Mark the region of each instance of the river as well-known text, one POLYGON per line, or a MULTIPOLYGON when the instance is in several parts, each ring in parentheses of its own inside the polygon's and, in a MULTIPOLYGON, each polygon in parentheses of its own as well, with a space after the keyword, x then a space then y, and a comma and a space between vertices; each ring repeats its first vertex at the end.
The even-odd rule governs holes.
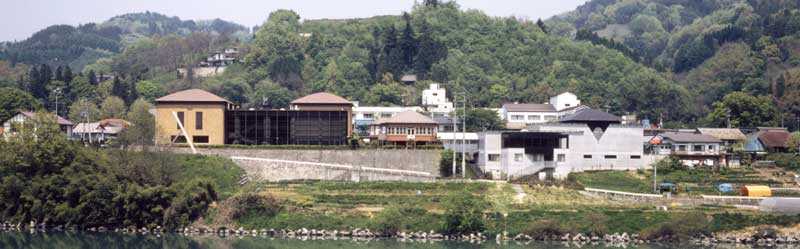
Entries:
POLYGON ((461 242, 403 242, 393 239, 373 240, 369 241, 337 240, 313 240, 285 239, 265 237, 233 237, 223 238, 215 236, 189 237, 178 235, 131 235, 114 233, 64 232, 42 233, 4 232, 0 234, 0 248, 48 249, 52 248, 65 249, 125 249, 129 248, 146 249, 164 249, 168 248, 195 249, 227 249, 231 248, 252 249, 397 249, 509 249, 536 248, 609 248, 651 249, 682 248, 750 248, 730 246, 704 247, 697 246, 656 244, 646 245, 630 245, 588 244, 580 245, 569 243, 554 243, 538 242, 524 243, 510 242, 500 246, 493 241, 476 244, 461 242))

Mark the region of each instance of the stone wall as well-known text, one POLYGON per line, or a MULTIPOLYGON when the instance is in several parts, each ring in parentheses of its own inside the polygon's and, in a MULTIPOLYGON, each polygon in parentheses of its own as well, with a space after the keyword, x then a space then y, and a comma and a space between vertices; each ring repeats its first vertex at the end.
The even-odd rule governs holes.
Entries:
POLYGON ((435 176, 427 173, 407 172, 396 170, 389 170, 366 167, 356 167, 341 165, 289 162, 285 162, 252 158, 233 157, 232 159, 241 167, 255 180, 260 181, 312 180, 355 181, 353 182, 370 181, 403 181, 420 182, 435 181, 435 176))
MULTIPOLYGON (((292 161, 354 166, 357 170, 357 175, 350 174, 354 170, 334 167, 322 168, 318 165, 291 163, 282 163, 251 160, 233 160, 250 173, 256 172, 260 176, 268 176, 267 180, 309 179, 354 180, 360 179, 365 180, 423 180, 427 180, 439 176, 438 166, 441 156, 439 150, 290 150, 198 148, 198 153, 208 155, 214 155, 232 158, 240 157, 285 160, 292 161), (383 171, 377 169, 416 171, 429 173, 429 177, 419 177, 383 171), (369 170, 373 168, 377 170, 369 170)), ((181 147, 171 149, 178 153, 192 153, 190 148, 181 147)))

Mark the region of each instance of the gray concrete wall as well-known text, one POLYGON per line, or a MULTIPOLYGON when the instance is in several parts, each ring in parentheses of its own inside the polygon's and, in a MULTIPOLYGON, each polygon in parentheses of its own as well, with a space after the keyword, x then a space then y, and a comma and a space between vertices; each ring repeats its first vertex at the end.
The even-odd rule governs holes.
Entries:
POLYGON ((421 182, 434 181, 436 176, 409 172, 401 172, 372 168, 351 167, 340 165, 319 165, 299 163, 269 161, 254 159, 245 159, 238 157, 234 157, 233 160, 246 171, 248 175, 257 181, 275 181, 298 180, 324 180, 347 181, 361 182, 362 181, 402 181, 421 182))
MULTIPOLYGON (((434 176, 439 176, 438 166, 442 153, 438 150, 278 150, 256 149, 233 149, 211 148, 198 148, 198 154, 215 155, 227 157, 248 157, 285 160, 337 164, 377 168, 403 170, 427 172, 434 176)), ((173 151, 180 153, 191 153, 190 148, 173 148, 173 151)))

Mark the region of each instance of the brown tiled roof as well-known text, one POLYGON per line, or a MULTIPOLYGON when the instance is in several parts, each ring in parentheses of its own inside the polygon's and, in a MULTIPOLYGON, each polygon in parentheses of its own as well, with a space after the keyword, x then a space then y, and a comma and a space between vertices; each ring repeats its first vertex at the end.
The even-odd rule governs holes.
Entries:
POLYGON ((230 103, 230 101, 211 93, 204 90, 198 89, 188 89, 190 90, 179 91, 160 98, 156 99, 156 102, 199 102, 222 103, 230 103))
MULTIPOLYGON (((57 118, 57 123, 60 125, 66 125, 70 126, 74 125, 72 122, 62 117, 58 116, 56 116, 57 118)), ((25 111, 20 112, 20 113, 27 117, 31 118, 35 117, 36 113, 27 111, 25 111)))
POLYGON ((765 129, 762 131, 758 132, 758 138, 766 148, 786 148, 788 140, 791 135, 787 130, 783 129, 765 129))
POLYGON ((718 139, 725 140, 735 140, 742 141, 746 140, 745 134, 741 132, 741 130, 734 128, 696 128, 700 133, 712 136, 718 139))
POLYGON ((666 132, 659 135, 672 141, 682 143, 721 143, 722 141, 712 136, 703 134, 684 132, 666 132))
POLYGON ((556 109, 550 104, 518 104, 510 103, 508 104, 504 104, 503 107, 506 111, 511 112, 556 112, 556 109))
POLYGON ((408 110, 408 111, 401 112, 397 114, 390 118, 382 118, 378 120, 374 123, 375 125, 386 124, 437 124, 437 122, 430 118, 426 116, 415 111, 408 110))
POLYGON ((348 100, 336 95, 330 93, 324 92, 319 92, 296 99, 290 103, 293 104, 348 104, 352 105, 352 102, 348 101, 348 100))

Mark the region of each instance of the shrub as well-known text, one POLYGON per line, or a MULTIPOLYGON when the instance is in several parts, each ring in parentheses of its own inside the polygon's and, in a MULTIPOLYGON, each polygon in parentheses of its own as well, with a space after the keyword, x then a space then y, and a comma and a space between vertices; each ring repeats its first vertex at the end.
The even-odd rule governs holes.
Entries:
POLYGON ((377 215, 372 226, 382 234, 386 236, 391 236, 403 231, 410 229, 415 223, 419 223, 417 219, 424 219, 427 215, 427 211, 423 208, 418 207, 407 204, 395 204, 387 207, 377 215))
POLYGON ((786 169, 791 170, 800 170, 800 156, 795 154, 787 153, 774 153, 767 156, 767 160, 774 161, 776 166, 786 169))
POLYGON ((584 229, 586 233, 592 235, 601 236, 607 233, 608 229, 606 225, 608 222, 608 216, 602 213, 596 212, 590 212, 585 215, 584 219, 585 225, 584 229))
POLYGON ((702 212, 690 212, 692 213, 679 214, 666 222, 649 227, 643 230, 640 234, 642 238, 653 240, 684 240, 701 235, 707 235, 709 232, 708 218, 702 212))
POLYGON ((680 161, 677 157, 671 156, 664 158, 656 162, 655 165, 660 174, 667 174, 671 172, 682 170, 686 168, 680 161))
POLYGON ((448 196, 442 204, 445 208, 443 229, 441 230, 446 234, 465 234, 483 231, 485 226, 483 212, 489 206, 484 199, 473 195, 467 191, 459 191, 448 196))
POLYGON ((562 236, 567 233, 570 233, 569 229, 564 226, 558 222, 553 220, 547 219, 539 220, 530 223, 523 231, 523 233, 531 236, 537 239, 542 240, 550 237, 557 236, 562 236))
POLYGON ((240 195, 235 196, 228 202, 232 209, 230 216, 233 219, 239 219, 245 216, 251 215, 255 215, 267 218, 275 217, 279 212, 283 210, 283 205, 277 199, 270 195, 262 195, 250 193, 245 193, 240 195))

